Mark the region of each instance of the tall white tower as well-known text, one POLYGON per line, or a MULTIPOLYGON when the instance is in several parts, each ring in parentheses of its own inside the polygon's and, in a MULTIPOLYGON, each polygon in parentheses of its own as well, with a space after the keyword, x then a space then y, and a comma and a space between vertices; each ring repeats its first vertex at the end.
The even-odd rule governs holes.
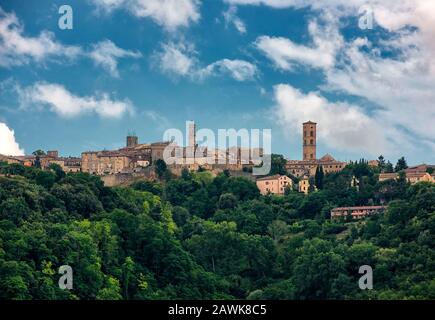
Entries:
POLYGON ((195 147, 196 145, 196 126, 194 121, 189 121, 187 122, 188 140, 188 146, 191 147, 195 147))

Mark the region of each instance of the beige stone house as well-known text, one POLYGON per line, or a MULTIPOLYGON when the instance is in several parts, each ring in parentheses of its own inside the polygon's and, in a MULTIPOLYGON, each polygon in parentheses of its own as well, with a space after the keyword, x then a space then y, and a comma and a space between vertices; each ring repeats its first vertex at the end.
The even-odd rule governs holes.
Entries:
POLYGON ((278 175, 269 176, 268 177, 258 178, 256 181, 257 186, 263 196, 264 195, 271 194, 284 195, 286 188, 292 188, 292 180, 288 177, 284 175, 278 175))
POLYGON ((310 184, 309 179, 307 176, 305 176, 299 181, 298 188, 299 192, 307 194, 309 193, 310 184))

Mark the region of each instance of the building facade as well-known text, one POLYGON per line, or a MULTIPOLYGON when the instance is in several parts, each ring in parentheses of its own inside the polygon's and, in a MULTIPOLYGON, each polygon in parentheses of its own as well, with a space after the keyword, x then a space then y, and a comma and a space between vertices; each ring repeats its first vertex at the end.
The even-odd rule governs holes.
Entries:
POLYGON ((316 154, 316 128, 317 124, 314 122, 309 121, 304 123, 303 124, 303 159, 304 161, 317 159, 316 154))
POLYGON ((136 139, 131 139, 127 138, 127 146, 118 150, 110 151, 90 151, 82 153, 81 164, 81 171, 97 175, 108 175, 113 174, 134 172, 151 164, 160 159, 163 160, 164 150, 169 144, 169 142, 162 142, 147 144, 138 144, 136 139))
MULTIPOLYGON (((410 183, 411 184, 415 184, 421 182, 430 182, 435 183, 435 176, 433 173, 432 175, 427 172, 408 172, 404 171, 406 181, 410 183)), ((379 181, 396 180, 399 178, 399 173, 381 173, 379 176, 379 181)))
POLYGON ((305 176, 299 181, 298 186, 298 191, 302 193, 307 194, 309 193, 310 185, 309 177, 305 176))
POLYGON ((287 188, 292 188, 292 180, 288 177, 284 175, 275 175, 267 177, 259 178, 256 181, 257 186, 260 191, 261 195, 273 194, 280 195, 284 195, 287 188))
POLYGON ((332 209, 330 215, 331 213, 331 219, 341 219, 339 218, 345 219, 349 217, 353 219, 360 219, 364 217, 369 216, 374 214, 378 214, 382 213, 386 210, 387 206, 359 206, 357 207, 340 207, 332 209))
POLYGON ((329 154, 325 155, 319 159, 316 158, 317 152, 316 147, 317 125, 315 122, 310 121, 303 123, 302 137, 303 139, 303 148, 302 160, 288 160, 285 167, 288 173, 299 178, 306 176, 314 176, 318 166, 321 166, 325 174, 329 173, 338 172, 344 169, 347 163, 338 161, 329 154))

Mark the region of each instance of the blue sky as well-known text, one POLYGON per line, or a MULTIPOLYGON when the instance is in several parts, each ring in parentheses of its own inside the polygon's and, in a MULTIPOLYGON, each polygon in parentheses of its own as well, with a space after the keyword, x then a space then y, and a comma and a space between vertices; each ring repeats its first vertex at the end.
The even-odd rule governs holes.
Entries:
POLYGON ((423 1, 330 0, 324 4, 309 0, 158 0, 0 1, 0 153, 29 153, 37 149, 57 149, 64 155, 77 155, 86 150, 112 149, 122 146, 128 131, 134 131, 142 142, 160 141, 166 128, 184 128, 186 120, 194 119, 199 128, 247 128, 272 129, 272 150, 296 160, 301 157, 301 122, 311 120, 319 122, 318 155, 330 153, 340 160, 373 159, 382 153, 392 161, 403 155, 412 163, 435 162, 435 105, 434 21, 435 5, 423 1), (73 30, 60 30, 58 8, 67 3, 73 8, 73 30), (359 27, 360 18, 373 17, 373 27, 365 30, 359 27))

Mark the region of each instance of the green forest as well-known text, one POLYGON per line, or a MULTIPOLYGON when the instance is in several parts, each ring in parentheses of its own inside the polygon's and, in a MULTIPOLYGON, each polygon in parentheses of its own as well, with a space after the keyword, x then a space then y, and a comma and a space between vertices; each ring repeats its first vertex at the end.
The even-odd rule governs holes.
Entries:
MULTIPOLYGON (((378 183, 379 168, 370 168, 364 160, 350 164, 340 173, 316 175, 317 189, 305 195, 289 189, 284 196, 260 195, 255 183, 248 178, 231 176, 227 171, 215 177, 208 171, 189 172, 184 170, 180 178, 172 176, 164 165, 157 164, 158 181, 139 181, 128 187, 105 187, 99 177, 81 173, 64 173, 59 166, 51 165, 50 170, 0 163, 0 299, 136 300, 141 299, 435 299, 435 185, 428 183, 409 185, 403 177, 378 183), (356 221, 330 221, 330 209, 339 206, 369 205, 382 203, 389 205, 385 213, 356 221), (361 290, 358 285, 359 269, 363 264, 373 267, 373 290, 361 290), (59 268, 64 264, 73 268, 73 290, 59 289, 59 268), (355 176, 359 182, 359 187, 351 185, 355 176)), ((279 156, 274 158, 272 174, 281 171, 279 156)))

